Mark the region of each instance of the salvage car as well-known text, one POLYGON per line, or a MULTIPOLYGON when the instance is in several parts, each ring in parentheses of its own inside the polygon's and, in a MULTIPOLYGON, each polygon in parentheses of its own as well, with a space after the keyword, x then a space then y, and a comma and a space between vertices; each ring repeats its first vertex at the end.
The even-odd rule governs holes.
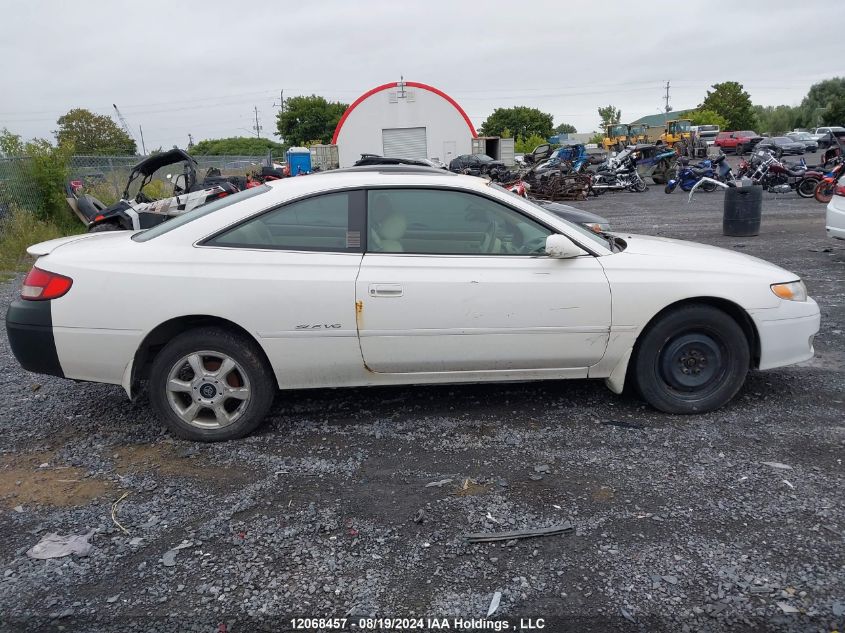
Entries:
POLYGON ((819 309, 796 274, 733 250, 643 235, 600 234, 569 222, 482 179, 428 168, 377 166, 339 170, 271 182, 216 200, 147 230, 77 235, 39 243, 27 249, 37 259, 7 313, 8 340, 15 357, 26 370, 78 380, 120 385, 134 399, 144 382, 153 408, 174 434, 194 440, 211 441, 241 437, 256 429, 268 412, 278 389, 598 378, 619 394, 629 382, 646 401, 661 411, 686 414, 710 411, 728 403, 741 388, 749 369, 770 369, 811 359, 813 338, 820 326, 819 309))
POLYGON ((723 152, 730 149, 734 150, 737 156, 743 155, 746 151, 751 149, 764 138, 754 131, 748 130, 743 131, 738 131, 720 132, 716 137, 714 141, 714 145, 721 148, 723 152))
POLYGON ((784 155, 802 155, 806 152, 806 147, 804 143, 800 141, 795 141, 788 137, 784 136, 765 138, 756 145, 756 150, 760 150, 764 149, 772 152, 778 158, 784 155))
POLYGON ((460 155, 450 161, 449 166, 449 170, 456 173, 466 173, 472 175, 485 175, 500 170, 505 170, 506 168, 503 161, 496 160, 489 156, 484 154, 471 154, 467 155, 460 155))
POLYGON ((801 143, 804 145, 806 152, 815 152, 819 149, 818 142, 813 138, 811 134, 807 132, 796 131, 785 134, 785 136, 795 142, 801 143))

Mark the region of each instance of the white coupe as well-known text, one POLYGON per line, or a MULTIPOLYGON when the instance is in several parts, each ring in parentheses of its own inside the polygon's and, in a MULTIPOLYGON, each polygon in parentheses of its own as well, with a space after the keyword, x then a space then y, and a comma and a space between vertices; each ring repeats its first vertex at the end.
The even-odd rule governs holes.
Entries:
POLYGON ((709 246, 647 236, 598 234, 564 220, 482 179, 423 168, 376 166, 287 179, 219 199, 148 230, 71 236, 34 245, 28 251, 38 258, 6 316, 11 348, 24 369, 78 380, 121 384, 131 399, 146 380, 152 406, 175 435, 207 442, 244 436, 259 425, 280 389, 602 377, 616 394, 629 381, 654 408, 673 413, 705 412, 724 405, 739 391, 750 368, 769 369, 810 359, 820 322, 819 309, 795 274, 756 258, 709 246))

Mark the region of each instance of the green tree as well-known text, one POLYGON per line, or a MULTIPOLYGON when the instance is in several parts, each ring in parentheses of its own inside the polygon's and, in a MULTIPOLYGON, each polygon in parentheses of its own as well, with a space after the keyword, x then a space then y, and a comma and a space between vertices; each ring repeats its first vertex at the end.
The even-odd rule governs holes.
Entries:
POLYGON ((515 147, 515 152, 524 154, 532 152, 537 146, 548 143, 547 138, 536 134, 525 138, 520 138, 516 139, 514 147, 515 147))
POLYGON ((24 145, 23 154, 29 158, 26 169, 28 181, 36 198, 35 206, 30 209, 40 220, 51 220, 61 227, 67 228, 76 225, 65 198, 64 188, 69 177, 69 161, 75 150, 72 144, 66 143, 54 146, 45 139, 33 139, 24 145))
POLYGON ((14 134, 4 127, 0 132, 0 156, 9 157, 23 155, 24 150, 24 146, 20 135, 14 134))
POLYGON ((698 110, 710 110, 722 116, 727 122, 727 128, 731 130, 752 129, 756 123, 756 119, 749 94, 744 90, 743 85, 737 82, 729 81, 712 85, 713 91, 708 90, 704 100, 699 106, 698 110))
POLYGON ((503 131, 508 130, 513 133, 515 139, 526 139, 534 135, 541 136, 544 140, 553 134, 553 116, 534 108, 523 106, 508 108, 497 108, 483 123, 479 131, 483 136, 502 136, 503 131))
POLYGON ((845 124, 842 114, 845 105, 845 77, 836 77, 822 81, 811 86, 806 96, 802 101, 800 107, 802 114, 802 124, 809 127, 815 127, 829 125, 840 125, 845 124))
POLYGON ((711 110, 698 110, 693 112, 690 116, 693 125, 718 125, 723 130, 727 130, 728 122, 724 117, 717 113, 711 110))
POLYGON ((198 142, 188 151, 193 155, 226 155, 257 156, 266 154, 268 150, 272 152, 273 156, 282 156, 287 148, 282 144, 266 138, 246 137, 232 137, 220 139, 208 139, 198 142))
POLYGON ((577 129, 573 125, 566 123, 562 123, 554 128, 555 134, 572 134, 577 133, 577 129))
POLYGON ((341 117, 348 107, 347 103, 331 102, 320 96, 312 95, 292 97, 286 100, 284 110, 277 115, 277 135, 288 145, 302 145, 310 141, 330 142, 336 127, 341 117))
POLYGON ((828 125, 842 125, 845 121, 845 98, 832 102, 831 102, 825 110, 823 121, 828 125))
POLYGON ((798 108, 785 105, 777 106, 754 106, 755 115, 757 120, 755 128, 758 132, 765 133, 772 135, 779 135, 789 131, 801 125, 802 113, 800 107, 798 108))
POLYGON ((88 155, 100 155, 119 154, 134 155, 138 152, 135 141, 124 132, 110 117, 103 115, 98 115, 86 109, 78 108, 71 110, 57 120, 59 129, 54 132, 59 146, 73 145, 77 154, 88 155))
POLYGON ((605 125, 619 123, 621 120, 621 110, 611 105, 598 108, 598 113, 601 119, 601 126, 604 127, 605 125))

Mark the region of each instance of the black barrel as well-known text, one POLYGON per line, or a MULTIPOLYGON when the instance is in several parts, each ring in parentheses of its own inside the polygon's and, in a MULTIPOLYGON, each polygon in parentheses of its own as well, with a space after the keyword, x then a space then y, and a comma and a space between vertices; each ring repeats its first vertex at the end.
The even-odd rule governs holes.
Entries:
POLYGON ((762 187, 757 185, 742 187, 731 187, 725 190, 723 218, 723 234, 727 236, 755 236, 759 234, 762 208, 762 187))

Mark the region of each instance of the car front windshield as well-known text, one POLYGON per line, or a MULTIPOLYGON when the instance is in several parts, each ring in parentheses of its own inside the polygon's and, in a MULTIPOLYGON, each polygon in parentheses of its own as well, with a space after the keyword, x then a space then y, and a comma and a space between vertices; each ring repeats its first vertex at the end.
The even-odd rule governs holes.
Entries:
POLYGON ((149 229, 135 233, 131 239, 137 242, 145 242, 186 224, 192 221, 231 205, 269 191, 270 187, 266 184, 240 191, 215 200, 167 220, 149 229))
POLYGON ((557 221, 564 222, 571 228, 581 235, 609 250, 614 251, 612 239, 599 234, 592 230, 555 215, 551 214, 541 206, 491 181, 488 185, 497 191, 505 193, 519 201, 530 204, 536 209, 542 212, 543 216, 552 218, 557 221))

